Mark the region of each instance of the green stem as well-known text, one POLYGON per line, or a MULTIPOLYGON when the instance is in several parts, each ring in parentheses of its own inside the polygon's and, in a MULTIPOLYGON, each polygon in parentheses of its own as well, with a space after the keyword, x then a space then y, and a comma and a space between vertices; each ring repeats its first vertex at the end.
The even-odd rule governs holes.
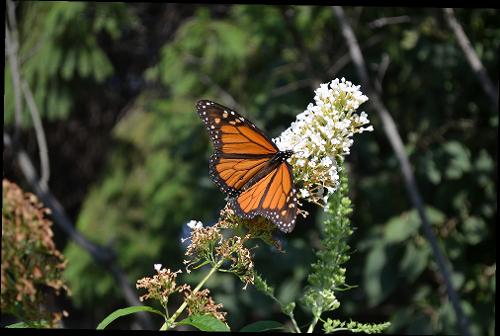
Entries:
POLYGON ((163 331, 168 329, 168 325, 167 322, 165 322, 160 329, 160 331, 163 331))
MULTIPOLYGON (((187 306, 187 297, 186 299, 183 303, 171 317, 164 323, 160 329, 161 330, 165 330, 174 324, 175 321, 178 317, 184 310, 187 306)), ((200 282, 192 292, 191 295, 192 295, 196 294, 205 283, 210 277, 214 273, 215 273, 225 260, 223 258, 219 260, 209 272, 200 282)))
POLYGON ((336 328, 332 330, 331 333, 333 333, 339 331, 349 331, 354 332, 354 331, 348 328, 336 328))
MULTIPOLYGON (((293 311, 289 313, 285 312, 283 308, 282 308, 282 312, 286 314, 290 319, 295 330, 293 330, 297 333, 301 333, 301 331, 294 317, 293 311)), ((282 307, 283 307, 283 305, 273 294, 269 293, 266 294, 270 296, 270 297, 282 307)))
POLYGON ((310 325, 307 331, 307 333, 312 333, 314 329, 314 328, 317 323, 319 319, 319 316, 314 316, 313 320, 310 325))
POLYGON ((294 316, 292 312, 289 316, 294 327, 296 332, 299 333, 301 333, 301 331, 294 317, 294 316))

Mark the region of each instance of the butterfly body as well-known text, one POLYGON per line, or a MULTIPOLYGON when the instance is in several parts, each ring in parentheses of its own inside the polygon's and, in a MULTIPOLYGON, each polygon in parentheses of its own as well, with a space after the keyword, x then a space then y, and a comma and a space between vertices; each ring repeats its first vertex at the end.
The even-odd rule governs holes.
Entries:
POLYGON ((287 151, 278 151, 272 158, 270 163, 282 163, 286 161, 287 159, 293 155, 293 151, 289 150, 285 150, 287 151))
POLYGON ((269 219, 285 232, 289 232, 294 228, 297 211, 295 189, 291 167, 286 160, 294 153, 290 150, 280 151, 272 141, 252 123, 234 111, 217 103, 206 100, 202 100, 197 103, 197 112, 204 122, 215 150, 209 161, 209 172, 212 179, 228 197, 229 203, 239 217, 250 218, 260 215, 269 219))

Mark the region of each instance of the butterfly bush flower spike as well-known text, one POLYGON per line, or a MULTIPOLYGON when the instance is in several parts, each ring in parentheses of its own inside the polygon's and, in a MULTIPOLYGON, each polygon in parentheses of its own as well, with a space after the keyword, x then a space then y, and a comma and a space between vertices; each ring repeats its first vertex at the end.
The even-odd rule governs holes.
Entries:
POLYGON ((274 141, 281 151, 290 150, 294 152, 288 162, 292 165, 295 180, 300 187, 298 191, 298 198, 304 200, 325 206, 328 198, 339 187, 339 167, 349 153, 353 142, 352 136, 356 133, 361 133, 365 131, 372 131, 373 127, 368 125, 369 119, 364 111, 359 114, 355 113, 361 104, 367 101, 368 97, 362 94, 359 87, 342 78, 333 80, 329 83, 321 84, 319 88, 315 90, 314 104, 310 103, 305 111, 299 114, 294 122, 274 141))

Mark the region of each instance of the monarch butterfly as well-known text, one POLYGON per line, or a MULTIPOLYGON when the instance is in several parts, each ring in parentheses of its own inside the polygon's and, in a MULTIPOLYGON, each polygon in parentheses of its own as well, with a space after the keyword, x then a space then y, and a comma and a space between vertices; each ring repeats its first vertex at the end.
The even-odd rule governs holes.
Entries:
POLYGON ((215 150, 209 161, 209 173, 212 179, 228 197, 229 204, 239 217, 250 218, 260 215, 270 219, 281 231, 290 232, 294 229, 297 212, 297 201, 291 166, 285 161, 293 154, 292 150, 280 151, 274 143, 260 130, 251 122, 234 111, 224 106, 208 100, 199 100, 196 105, 197 111, 206 127, 215 150))

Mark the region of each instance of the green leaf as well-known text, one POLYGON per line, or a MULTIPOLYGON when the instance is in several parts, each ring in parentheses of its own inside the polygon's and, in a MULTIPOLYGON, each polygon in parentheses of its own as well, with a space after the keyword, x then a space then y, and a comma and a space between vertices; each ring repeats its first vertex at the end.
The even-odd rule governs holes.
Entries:
POLYGON ((96 329, 99 330, 106 328, 108 325, 116 319, 123 316, 139 312, 149 312, 158 314, 165 318, 167 317, 161 312, 151 307, 147 306, 132 306, 127 308, 121 309, 119 309, 115 311, 109 315, 100 323, 99 324, 96 329))
POLYGON ((415 281, 425 269, 428 263, 431 251, 427 244, 422 246, 416 246, 414 242, 410 241, 406 245, 404 253, 400 262, 399 267, 400 274, 404 276, 410 282, 415 281))
POLYGON ((418 41, 419 37, 419 32, 415 30, 408 30, 403 32, 403 37, 401 41, 401 47, 406 50, 413 49, 416 45, 418 41))
POLYGON ((24 322, 19 322, 17 323, 11 324, 6 326, 6 328, 28 328, 32 327, 24 322))
POLYGON ((446 176, 450 179, 458 179, 462 177, 464 173, 468 172, 471 168, 470 153, 468 149, 460 143, 456 141, 450 141, 443 146, 445 151, 450 159, 449 164, 446 170, 446 176))
POLYGON ((445 221, 446 217, 444 213, 438 209, 430 206, 426 206, 425 209, 426 212, 429 220, 433 225, 439 225, 443 223, 445 221))
POLYGON ((393 243, 398 243, 403 241, 409 238, 412 234, 416 232, 420 226, 420 222, 416 217, 414 212, 407 212, 393 218, 386 224, 384 237, 386 242, 393 243))
POLYGON ((383 301, 396 287, 399 270, 397 264, 400 257, 400 252, 397 246, 393 245, 376 244, 372 250, 368 253, 365 266, 364 277, 364 286, 368 299, 369 306, 372 307, 383 301))
POLYGON ((297 279, 292 278, 283 282, 279 289, 279 291, 277 297, 281 303, 287 303, 292 301, 299 295, 301 291, 300 284, 297 280, 297 279))
POLYGON ((485 239, 488 234, 488 230, 486 222, 480 217, 470 216, 463 221, 462 227, 464 234, 466 242, 471 245, 475 245, 479 243, 485 239))
POLYGON ((190 325, 202 331, 218 331, 229 332, 230 330, 228 326, 224 323, 211 315, 193 315, 177 323, 177 325, 190 325))
POLYGON ((88 77, 91 71, 92 64, 91 63, 91 57, 90 53, 86 50, 83 50, 78 61, 78 70, 81 77, 84 78, 88 77))
POLYGON ((488 153, 488 152, 483 149, 482 149, 479 154, 478 158, 475 162, 475 167, 477 171, 489 173, 493 170, 495 165, 494 161, 488 153))
POLYGON ((258 321, 245 326, 239 331, 242 332, 254 332, 265 331, 273 329, 282 329, 284 325, 276 321, 268 320, 264 320, 262 321, 258 321))
POLYGON ((69 80, 73 77, 73 73, 77 60, 77 54, 76 50, 70 48, 64 58, 65 59, 64 63, 62 67, 62 76, 65 80, 69 80))
MULTIPOLYGON (((418 215, 416 210, 412 210, 403 213, 390 219, 385 226, 384 236, 384 240, 389 243, 399 243, 404 241, 417 232, 420 227, 421 223, 420 217, 418 215)), ((426 205, 425 210, 431 224, 438 225, 444 221, 446 217, 440 210, 426 205)))

